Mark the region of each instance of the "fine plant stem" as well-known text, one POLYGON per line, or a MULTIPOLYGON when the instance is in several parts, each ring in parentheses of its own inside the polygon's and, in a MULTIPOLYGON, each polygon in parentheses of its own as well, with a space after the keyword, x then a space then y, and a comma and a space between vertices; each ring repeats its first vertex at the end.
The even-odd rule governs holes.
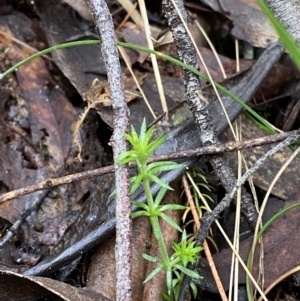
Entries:
POLYGON ((161 255, 161 261, 164 267, 168 267, 170 262, 169 259, 165 244, 163 238, 161 230, 159 223, 158 217, 156 215, 155 217, 151 217, 150 219, 152 227, 153 233, 157 241, 161 255))
MULTIPOLYGON (((158 243, 158 244, 160 251, 163 265, 168 267, 169 263, 169 259, 165 244, 163 239, 162 234, 160 227, 158 217, 156 216, 152 216, 154 217, 150 217, 151 224, 153 232, 158 243)), ((154 204, 153 197, 151 191, 150 184, 149 180, 145 178, 143 182, 143 185, 144 189, 147 199, 148 205, 150 209, 150 211, 154 211, 154 204)))
POLYGON ((151 211, 155 210, 154 209, 154 203, 152 194, 149 181, 148 179, 144 179, 143 184, 144 189, 147 199, 147 201, 151 211))

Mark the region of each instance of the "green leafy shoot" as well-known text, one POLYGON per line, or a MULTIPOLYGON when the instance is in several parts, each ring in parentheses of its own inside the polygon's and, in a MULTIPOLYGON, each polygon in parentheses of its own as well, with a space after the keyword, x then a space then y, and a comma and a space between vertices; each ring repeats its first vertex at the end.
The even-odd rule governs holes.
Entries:
MULTIPOLYGON (((211 190, 211 186, 209 185, 205 175, 203 171, 197 166, 193 166, 188 173, 189 185, 197 211, 198 214, 200 218, 203 216, 203 209, 207 210, 206 209, 206 207, 202 205, 203 203, 198 192, 200 191, 202 196, 203 197, 208 201, 214 202, 212 198, 209 194, 205 193, 204 191, 210 192, 211 190)), ((183 215, 183 220, 184 222, 186 218, 189 211, 190 211, 190 207, 186 206, 188 207, 183 215)), ((184 189, 182 193, 183 195, 184 193, 184 189)))
POLYGON ((140 137, 137 133, 134 127, 135 126, 131 126, 131 134, 124 134, 126 138, 132 146, 133 150, 125 152, 126 153, 121 154, 117 160, 117 163, 124 164, 135 160, 137 164, 146 162, 151 156, 156 148, 157 148, 166 140, 167 136, 161 136, 155 139, 151 142, 149 142, 150 138, 151 138, 153 133, 154 127, 151 127, 147 132, 145 127, 146 123, 144 118, 141 128, 140 133, 140 137))
POLYGON ((123 165, 132 162, 136 162, 138 170, 138 175, 131 178, 131 188, 130 193, 133 194, 138 188, 144 179, 150 180, 167 189, 172 189, 169 185, 161 180, 157 175, 158 173, 179 168, 184 167, 184 165, 178 164, 170 161, 156 162, 147 165, 147 160, 152 156, 154 151, 166 140, 167 136, 160 136, 152 140, 150 140, 153 134, 154 126, 147 130, 146 123, 145 119, 144 119, 140 130, 140 134, 138 135, 134 127, 131 125, 131 134, 124 134, 126 138, 132 147, 132 150, 125 152, 119 156, 116 162, 123 165))
MULTIPOLYGON (((184 167, 184 165, 169 161, 157 162, 147 164, 147 160, 152 156, 154 151, 166 140, 167 136, 162 136, 152 139, 154 128, 147 129, 146 123, 144 119, 139 134, 132 125, 130 134, 125 134, 125 137, 130 144, 132 149, 120 155, 116 161, 119 164, 126 164, 132 162, 137 163, 137 175, 131 178, 131 187, 130 194, 134 193, 142 185, 148 202, 144 203, 137 200, 131 203, 139 208, 132 214, 132 218, 143 216, 149 217, 154 235, 157 240, 159 249, 161 254, 160 258, 151 256, 147 254, 142 254, 143 258, 153 262, 157 262, 157 266, 146 278, 144 282, 148 281, 155 277, 160 271, 164 270, 166 274, 166 281, 169 300, 177 300, 179 292, 178 286, 181 285, 184 275, 199 279, 200 277, 197 273, 187 268, 188 264, 195 261, 199 258, 199 252, 203 249, 199 247, 195 247, 194 242, 187 241, 187 236, 184 230, 180 244, 174 243, 174 254, 169 258, 159 224, 159 219, 162 219, 181 233, 182 231, 178 224, 166 214, 166 210, 185 210, 186 206, 175 204, 161 204, 167 191, 172 189, 169 184, 164 182, 159 176, 161 172, 184 167), (161 187, 155 197, 152 195, 150 183, 156 183, 161 187), (172 278, 175 274, 176 278, 172 278)), ((192 290, 194 294, 197 290, 194 284, 192 290)))
MULTIPOLYGON (((186 231, 183 231, 182 238, 179 243, 173 243, 174 252, 170 259, 174 277, 167 283, 167 286, 171 286, 176 300, 178 299, 182 283, 185 275, 189 276, 193 279, 201 279, 200 275, 196 272, 189 269, 187 267, 189 263, 193 263, 200 258, 200 252, 204 249, 201 247, 195 247, 195 242, 188 242, 187 237, 186 231)), ((197 294, 197 288, 194 282, 192 280, 190 286, 195 298, 197 294)), ((164 295, 164 299, 169 300, 165 294, 164 295)))
POLYGON ((176 259, 180 259, 180 261, 185 268, 189 263, 193 263, 198 259, 200 258, 198 254, 203 250, 203 247, 195 247, 195 241, 188 241, 186 231, 183 231, 181 243, 173 243, 173 247, 175 251, 171 258, 171 261, 174 257, 176 259))

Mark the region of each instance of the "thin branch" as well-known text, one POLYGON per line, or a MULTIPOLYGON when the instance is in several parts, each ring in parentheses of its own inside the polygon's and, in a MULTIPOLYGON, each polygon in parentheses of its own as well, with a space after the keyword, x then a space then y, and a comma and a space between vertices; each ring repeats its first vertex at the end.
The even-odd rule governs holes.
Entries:
POLYGON ((300 128, 283 141, 274 147, 260 158, 247 172, 245 172, 243 176, 236 182, 235 186, 230 193, 227 194, 215 208, 212 212, 206 212, 201 220, 202 226, 198 234, 197 245, 202 245, 205 238, 208 230, 213 222, 217 219, 222 211, 227 207, 228 207, 231 201, 234 197, 238 189, 246 182, 249 177, 261 167, 268 158, 272 156, 276 153, 294 142, 299 139, 300 135, 300 128))
MULTIPOLYGON (((206 238, 203 242, 203 246, 207 261, 208 261, 210 269, 214 279, 220 295, 223 301, 228 301, 224 288, 213 260, 212 254, 211 254, 208 243, 207 244, 206 238)), ((194 221, 194 222, 196 226, 198 232, 200 228, 200 223, 199 216, 197 212, 196 208, 190 188, 185 174, 182 177, 182 181, 184 188, 185 193, 189 204, 194 221)))
POLYGON ((300 16, 300 1, 298 0, 265 0, 265 1, 273 12, 275 16, 283 25, 291 35, 298 45, 300 45, 300 22, 299 24, 300 16))
MULTIPOLYGON (((213 116, 210 113, 208 109, 207 102, 204 97, 202 97, 200 82, 199 78, 191 72, 183 68, 184 85, 185 86, 188 104, 192 112, 198 130, 199 136, 203 146, 218 144, 220 143, 217 137, 215 128, 212 121, 213 116)), ((187 15, 182 0, 163 0, 162 3, 164 13, 175 42, 179 59, 183 62, 194 67, 194 68, 199 69, 196 58, 196 51, 192 42, 183 23, 184 20, 187 24, 187 15), (179 16, 179 11, 183 19, 179 16)), ((209 157, 209 161, 220 180, 227 193, 231 192, 236 182, 236 178, 233 171, 222 154, 209 157)), ((252 228, 254 228, 257 217, 257 213, 251 196, 245 189, 242 189, 242 200, 241 211, 252 228)), ((190 281, 186 276, 180 293, 179 300, 185 300, 190 281)))
POLYGON ((13 225, 5 231, 5 233, 2 238, 1 236, 0 243, 0 248, 2 248, 11 238, 15 236, 17 232, 24 222, 29 215, 36 211, 43 201, 45 196, 47 195, 48 190, 43 190, 45 191, 40 191, 35 194, 34 193, 33 201, 23 214, 19 217, 17 221, 15 221, 13 225))
MULTIPOLYGON (((211 155, 226 152, 231 152, 271 144, 276 142, 280 142, 297 131, 291 131, 269 136, 241 141, 232 141, 222 144, 203 147, 171 153, 155 156, 149 159, 146 163, 150 163, 160 161, 173 160, 185 158, 189 158, 204 155, 211 155)), ((0 196, 0 204, 7 201, 41 190, 52 188, 57 186, 74 182, 81 180, 88 179, 114 172, 114 166, 109 166, 65 176, 55 179, 48 179, 39 183, 11 191, 0 196)), ((128 166, 131 168, 137 167, 133 162, 128 166)))
MULTIPOLYGON (((127 151, 126 141, 124 135, 128 128, 128 110, 125 99, 124 88, 121 73, 121 69, 114 31, 112 17, 109 11, 105 0, 86 0, 90 8, 98 31, 102 42, 101 46, 103 58, 106 65, 108 81, 110 89, 110 93, 112 100, 112 105, 114 112, 114 128, 113 143, 114 159, 118 158, 121 154, 127 151)), ((131 211, 131 204, 129 194, 129 176, 128 167, 115 164, 116 204, 116 290, 116 300, 128 301, 132 299, 131 286, 132 230, 131 211)))
MULTIPOLYGON (((200 140, 203 146, 218 144, 220 143, 217 137, 216 130, 212 121, 213 117, 208 109, 208 105, 201 93, 200 80, 198 76, 183 68, 184 83, 187 97, 187 101, 194 118, 198 131, 200 140)), ((192 42, 188 35, 179 15, 171 0, 162 0, 163 10, 168 21, 168 24, 172 32, 175 44, 176 44, 178 57, 183 62, 194 67, 195 69, 199 69, 196 57, 196 51, 192 42)), ((225 158, 221 155, 209 157, 209 161, 220 180, 227 193, 234 187, 236 180, 234 173, 228 164, 225 158)), ((244 189, 242 192, 242 212, 252 228, 255 228, 255 222, 257 217, 257 213, 251 197, 244 189)), ((174 2, 178 8, 185 22, 187 22, 187 15, 183 5, 182 0, 174 0, 174 2)))

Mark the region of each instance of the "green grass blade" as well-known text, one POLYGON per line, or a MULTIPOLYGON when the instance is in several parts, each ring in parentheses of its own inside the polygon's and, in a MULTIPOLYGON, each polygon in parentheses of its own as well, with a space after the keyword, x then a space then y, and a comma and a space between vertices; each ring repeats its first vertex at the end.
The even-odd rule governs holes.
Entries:
MULTIPOLYGON (((99 40, 85 40, 83 41, 78 41, 66 43, 55 46, 48 48, 29 57, 10 68, 0 75, 0 80, 12 72, 19 67, 35 58, 42 56, 56 50, 77 46, 92 45, 100 44, 102 42, 99 40)), ((143 51, 160 57, 192 72, 200 77, 206 81, 211 82, 207 75, 180 61, 172 57, 154 50, 152 50, 142 46, 128 43, 121 42, 117 42, 117 45, 123 47, 140 51, 143 51)), ((214 82, 215 86, 221 91, 230 97, 237 102, 247 111, 264 125, 268 128, 270 127, 266 120, 259 115, 239 98, 222 86, 216 82, 214 82)))

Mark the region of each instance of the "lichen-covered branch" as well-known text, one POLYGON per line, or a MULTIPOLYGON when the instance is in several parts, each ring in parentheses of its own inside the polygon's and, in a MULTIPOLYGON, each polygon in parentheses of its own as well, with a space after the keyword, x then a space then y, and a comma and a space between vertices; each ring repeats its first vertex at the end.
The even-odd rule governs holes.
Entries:
MULTIPOLYGON (((218 144, 220 143, 217 137, 215 129, 212 122, 213 117, 208 110, 206 102, 199 97, 197 91, 201 91, 200 80, 196 75, 187 70, 183 70, 184 79, 184 83, 186 90, 187 100, 194 117, 198 130, 200 139, 203 145, 204 146, 218 144)), ((176 44, 178 56, 181 61, 192 66, 197 69, 199 69, 196 58, 196 52, 183 24, 182 23, 173 4, 168 0, 163 0, 163 9, 176 44)), ((227 163, 223 155, 219 155, 215 156, 211 156, 209 160, 227 192, 230 192, 236 182, 236 178, 232 170, 227 163)), ((243 199, 242 212, 253 227, 257 216, 252 200, 252 198, 243 190, 243 199)), ((187 16, 181 0, 174 0, 185 20, 187 20, 187 16)))
MULTIPOLYGON (((128 126, 128 110, 125 99, 123 82, 122 82, 120 62, 116 43, 112 18, 107 6, 105 0, 86 0, 91 9, 94 20, 102 41, 101 47, 103 56, 107 71, 108 80, 114 113, 114 126, 113 143, 114 159, 127 150, 124 134, 127 130, 128 126)), ((129 175, 127 167, 115 164, 116 203, 116 296, 116 300, 131 301, 131 264, 132 234, 131 211, 131 204, 129 194, 129 175)))
POLYGON ((277 19, 278 19, 291 35, 298 45, 300 45, 300 21, 299 23, 300 17, 300 1, 298 0, 265 0, 266 3, 274 14, 277 19))
MULTIPOLYGON (((187 70, 183 69, 184 84, 185 86, 188 104, 192 112, 198 131, 200 140, 204 146, 213 145, 217 145, 220 143, 217 137, 215 128, 212 122, 213 117, 210 113, 207 107, 207 102, 201 97, 199 97, 199 91, 201 91, 200 81, 198 76, 187 70)), ((162 3, 164 13, 168 21, 177 49, 177 53, 180 60, 187 64, 199 69, 196 57, 196 51, 184 25, 183 24, 179 15, 171 0, 163 0, 162 3)), ((209 161, 220 180, 227 193, 231 192, 235 185, 237 180, 232 170, 223 155, 216 155, 209 157, 209 161)), ((257 218, 257 214, 251 196, 244 190, 242 190, 242 205, 241 209, 244 215, 252 227, 254 228, 255 222, 257 218)), ((182 0, 174 0, 174 2, 186 23, 187 23, 187 15, 182 0)), ((179 299, 184 301, 190 281, 186 276, 185 278, 179 299)), ((223 209, 230 204, 228 203, 220 204, 223 209)))

